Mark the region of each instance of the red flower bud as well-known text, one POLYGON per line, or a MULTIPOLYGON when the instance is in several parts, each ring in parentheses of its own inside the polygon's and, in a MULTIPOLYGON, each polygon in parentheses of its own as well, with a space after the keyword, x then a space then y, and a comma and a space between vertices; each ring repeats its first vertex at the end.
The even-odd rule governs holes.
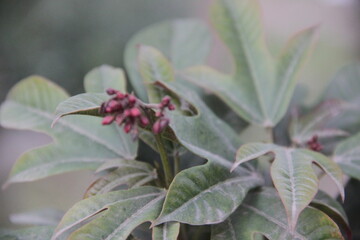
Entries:
POLYGON ((163 97, 163 99, 161 100, 161 104, 164 106, 167 106, 170 102, 171 98, 168 96, 167 96, 163 97))
POLYGON ((117 93, 118 91, 112 88, 108 88, 106 91, 108 95, 113 95, 117 93))
POLYGON ((162 132, 168 125, 169 123, 169 119, 165 118, 161 118, 157 120, 154 124, 152 130, 154 134, 158 134, 162 132))
POLYGON ((114 121, 115 117, 116 116, 108 115, 110 116, 105 116, 102 121, 103 126, 104 125, 108 125, 112 123, 114 121))
POLYGON ((132 117, 137 117, 141 115, 141 113, 139 109, 137 108, 132 108, 131 110, 130 108, 130 113, 132 117))
POLYGON ((170 105, 169 103, 168 108, 170 111, 175 110, 175 105, 171 104, 170 105))
POLYGON ((144 127, 148 125, 149 124, 149 120, 146 116, 140 115, 140 117, 139 122, 142 127, 144 127))
POLYGON ((129 133, 132 129, 133 127, 133 123, 129 121, 129 122, 126 123, 124 127, 124 131, 125 133, 129 133))
POLYGON ((134 104, 135 104, 137 100, 135 96, 133 95, 129 95, 128 97, 129 103, 133 105, 134 104))

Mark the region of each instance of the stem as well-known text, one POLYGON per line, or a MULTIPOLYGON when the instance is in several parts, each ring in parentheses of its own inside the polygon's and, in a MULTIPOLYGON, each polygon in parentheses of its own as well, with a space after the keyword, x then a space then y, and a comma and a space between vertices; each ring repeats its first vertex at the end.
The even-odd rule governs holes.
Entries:
POLYGON ((158 149, 162 163, 165 177, 165 180, 166 188, 168 188, 172 180, 172 175, 171 168, 169 162, 169 161, 164 145, 163 139, 161 135, 162 134, 156 134, 155 137, 158 149))
POLYGON ((174 155, 174 176, 178 174, 176 173, 179 173, 180 169, 180 159, 179 154, 176 150, 176 153, 174 155))
POLYGON ((270 127, 269 127, 265 129, 267 130, 265 131, 267 131, 269 135, 267 136, 269 136, 269 140, 271 143, 275 143, 275 139, 274 128, 270 127))

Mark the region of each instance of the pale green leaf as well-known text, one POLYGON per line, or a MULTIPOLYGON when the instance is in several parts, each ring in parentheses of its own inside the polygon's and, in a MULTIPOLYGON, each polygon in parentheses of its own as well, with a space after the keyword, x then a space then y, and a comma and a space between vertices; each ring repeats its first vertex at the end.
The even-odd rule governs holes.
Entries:
POLYGON ((329 123, 329 127, 338 128, 348 131, 350 133, 357 133, 360 129, 360 98, 359 94, 360 88, 360 63, 353 63, 355 64, 348 65, 342 68, 335 76, 329 84, 329 85, 325 92, 325 99, 340 99, 348 103, 343 113, 337 117, 332 119, 331 123, 329 123))
POLYGON ((9 218, 11 222, 11 223, 15 224, 26 225, 57 225, 61 219, 64 213, 61 211, 56 209, 48 208, 43 208, 43 209, 28 211, 29 212, 24 212, 11 214, 9 218))
POLYGON ((133 87, 138 97, 145 101, 147 100, 147 92, 137 67, 138 45, 148 45, 159 49, 172 63, 175 69, 181 70, 194 65, 203 63, 208 54, 210 46, 210 34, 205 24, 204 24, 198 20, 190 19, 178 19, 180 20, 166 21, 152 25, 144 29, 135 35, 127 44, 124 57, 126 69, 129 75, 133 87))
POLYGON ((4 229, 4 230, 0 229, 0 239, 3 240, 46 240, 50 239, 53 233, 55 227, 53 226, 38 226, 34 227, 31 227, 13 230, 8 230, 4 229))
POLYGON ((346 107, 346 103, 342 101, 333 99, 325 101, 320 104, 315 108, 303 115, 299 116, 294 116, 290 123, 289 130, 290 137, 292 142, 300 146, 305 146, 308 141, 312 139, 312 137, 316 136, 320 139, 330 138, 335 137, 347 136, 347 132, 340 129, 336 129, 328 128, 327 124, 334 118, 341 115, 346 107))
POLYGON ((128 190, 121 190, 91 197, 81 201, 74 205, 65 215, 57 227, 51 240, 62 239, 70 232, 72 232, 68 239, 73 240, 87 240, 92 239, 96 240, 100 239, 107 240, 125 240, 136 227, 145 222, 152 221, 157 217, 161 209, 165 195, 165 191, 154 187, 140 187, 128 190))
POLYGON ((102 66, 95 68, 88 73, 85 77, 84 82, 85 91, 89 93, 104 93, 108 88, 112 88, 118 90, 122 92, 126 92, 126 82, 124 73, 122 69, 113 67, 108 65, 102 65, 102 66))
MULTIPOLYGON (((101 194, 115 190, 117 187, 125 185, 130 188, 140 186, 152 181, 157 178, 156 169, 146 162, 142 162, 134 160, 116 160, 114 161, 109 161, 105 163, 109 168, 111 166, 107 164, 112 162, 111 168, 117 167, 117 169, 112 171, 104 176, 96 180, 87 190, 85 194, 85 198, 95 195, 101 194)), ((101 167, 104 169, 104 166, 101 167)))
POLYGON ((334 161, 341 167, 345 174, 349 175, 353 178, 360 180, 360 133, 357 133, 357 134, 339 143, 336 147, 333 156, 334 161))
POLYGON ((295 74, 305 57, 313 35, 314 29, 308 29, 295 36, 285 49, 283 53, 278 61, 274 61, 270 55, 266 45, 261 22, 260 21, 260 12, 257 0, 217 0, 212 9, 212 19, 214 26, 229 49, 233 57, 235 64, 235 72, 231 75, 227 75, 216 71, 208 67, 203 66, 191 68, 184 72, 184 77, 194 83, 204 88, 208 89, 225 101, 236 113, 247 121, 267 127, 273 127, 282 119, 289 105, 295 86, 295 74))
POLYGON ((85 116, 69 116, 59 120, 57 124, 54 128, 49 128, 55 117, 53 113, 58 104, 69 97, 64 90, 47 80, 41 77, 34 76, 23 80, 12 88, 8 95, 6 100, 1 107, 0 120, 2 126, 8 128, 32 130, 45 133, 54 139, 54 143, 28 152, 24 154, 18 159, 10 173, 10 177, 7 183, 30 181, 65 172, 84 169, 95 169, 104 162, 111 159, 134 159, 137 151, 137 144, 132 142, 131 138, 123 133, 121 129, 115 126, 102 127, 100 118, 89 117, 85 116))
POLYGON ((52 128, 58 120, 62 117, 68 115, 76 114, 80 115, 101 116, 99 112, 100 106, 101 104, 109 99, 108 95, 104 93, 84 93, 82 94, 76 95, 67 99, 59 104, 56 109, 55 114, 56 116, 52 124, 52 128))
POLYGON ((204 165, 191 168, 180 172, 175 178, 170 186, 164 205, 163 209, 159 217, 154 224, 158 224, 170 221, 176 221, 193 225, 198 225, 218 223, 226 219, 240 204, 250 189, 262 184, 262 179, 255 173, 252 175, 243 175, 235 172, 230 174, 229 169, 217 164, 208 163, 204 165))
POLYGON ((178 234, 179 236, 180 224, 177 222, 169 222, 162 224, 153 228, 152 239, 155 240, 177 240, 178 234))
POLYGON ((275 157, 271 167, 271 176, 275 186, 286 209, 290 229, 295 229, 296 223, 300 213, 311 202, 318 190, 318 183, 319 181, 314 171, 312 166, 314 163, 323 169, 325 173, 329 175, 336 185, 341 194, 342 198, 344 198, 344 190, 342 184, 342 173, 340 168, 331 160, 322 154, 305 149, 297 149, 281 147, 273 144, 255 143, 250 143, 242 146, 238 151, 233 169, 240 164, 256 158, 266 153, 273 153, 275 157))
POLYGON ((211 240, 255 240, 256 235, 262 235, 271 240, 308 240, 331 239, 342 240, 344 239, 337 225, 333 222, 331 218, 321 211, 311 207, 306 207, 299 218, 297 226, 294 231, 290 231, 287 224, 286 215, 276 191, 270 188, 264 188, 259 191, 249 194, 243 204, 226 220, 222 223, 212 227, 212 235, 211 240))

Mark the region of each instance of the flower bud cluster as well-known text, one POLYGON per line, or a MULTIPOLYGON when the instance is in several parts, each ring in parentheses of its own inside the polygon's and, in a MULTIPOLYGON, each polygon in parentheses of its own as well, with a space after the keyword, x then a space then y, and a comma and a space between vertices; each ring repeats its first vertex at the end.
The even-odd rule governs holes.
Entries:
POLYGON ((314 151, 320 152, 323 148, 323 146, 319 143, 318 138, 318 137, 319 136, 315 135, 307 142, 308 148, 314 151))
POLYGON ((113 96, 111 99, 101 105, 100 109, 100 113, 105 115, 102 121, 102 125, 108 125, 114 122, 120 126, 123 125, 123 129, 125 133, 131 133, 131 134, 135 140, 138 136, 139 132, 138 127, 146 127, 151 123, 145 113, 146 109, 154 108, 159 110, 155 114, 157 118, 158 118, 152 127, 153 133, 158 134, 162 132, 169 124, 169 119, 165 117, 164 113, 165 109, 174 110, 175 106, 171 103, 171 99, 167 96, 162 99, 161 103, 157 104, 146 104, 142 102, 136 97, 132 94, 124 94, 117 90, 111 88, 106 90, 107 94, 113 96))

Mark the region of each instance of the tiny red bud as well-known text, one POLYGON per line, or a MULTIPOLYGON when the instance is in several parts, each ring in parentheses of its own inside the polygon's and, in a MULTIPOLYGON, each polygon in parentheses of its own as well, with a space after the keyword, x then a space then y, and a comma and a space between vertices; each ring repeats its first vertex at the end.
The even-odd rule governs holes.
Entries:
POLYGON ((132 104, 132 105, 136 103, 137 100, 135 96, 133 95, 129 95, 128 99, 130 104, 132 104))
POLYGON ((168 125, 169 123, 169 119, 165 118, 161 118, 157 120, 154 124, 152 129, 154 134, 158 134, 162 132, 168 125))
POLYGON ((106 90, 107 94, 109 95, 113 95, 117 93, 118 91, 112 88, 110 88, 106 90))
POLYGON ((118 91, 116 94, 116 97, 121 100, 125 98, 125 95, 122 93, 118 91))
POLYGON ((105 116, 102 121, 103 126, 104 125, 108 125, 112 123, 114 121, 115 117, 116 116, 108 115, 110 116, 105 116))
POLYGON ((127 122, 124 127, 124 131, 125 133, 129 133, 133 127, 133 123, 131 122, 127 122))
POLYGON ((141 126, 144 127, 148 125, 149 124, 149 120, 146 116, 140 115, 140 121, 139 121, 141 126))
POLYGON ((175 105, 171 104, 169 104, 168 107, 169 110, 171 111, 175 110, 175 105))
POLYGON ((155 116, 158 117, 162 117, 163 115, 162 111, 159 111, 155 113, 155 116))
POLYGON ((168 96, 167 96, 163 97, 163 99, 161 100, 161 104, 164 104, 162 105, 167 106, 170 102, 171 98, 168 96))
POLYGON ((137 117, 141 115, 141 113, 139 109, 137 108, 133 108, 131 109, 130 110, 131 116, 133 117, 137 117))
POLYGON ((115 119, 115 122, 119 125, 121 125, 125 119, 123 114, 118 114, 115 119))
POLYGON ((132 116, 131 115, 131 110, 127 109, 124 111, 125 118, 126 117, 132 116))

